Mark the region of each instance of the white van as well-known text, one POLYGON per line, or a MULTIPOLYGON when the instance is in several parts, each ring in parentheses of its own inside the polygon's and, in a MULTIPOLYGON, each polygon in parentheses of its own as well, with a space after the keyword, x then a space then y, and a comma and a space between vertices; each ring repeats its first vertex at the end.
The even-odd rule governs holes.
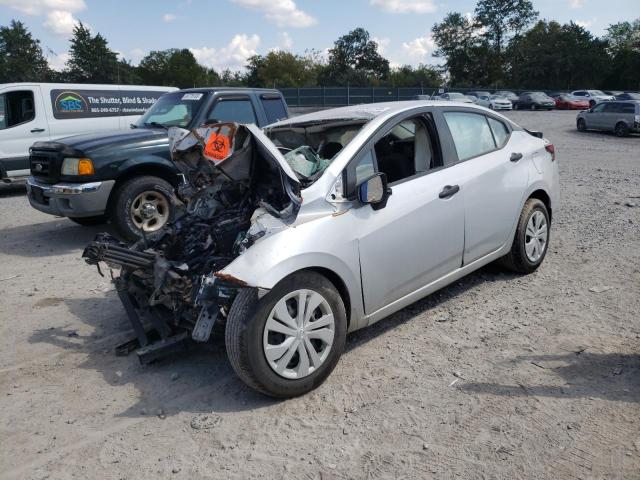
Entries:
POLYGON ((122 129, 127 129, 164 93, 178 89, 171 87, 119 85, 32 83, 0 84, 0 177, 5 183, 24 178, 29 175, 29 147, 36 141, 52 140, 79 134, 122 129))

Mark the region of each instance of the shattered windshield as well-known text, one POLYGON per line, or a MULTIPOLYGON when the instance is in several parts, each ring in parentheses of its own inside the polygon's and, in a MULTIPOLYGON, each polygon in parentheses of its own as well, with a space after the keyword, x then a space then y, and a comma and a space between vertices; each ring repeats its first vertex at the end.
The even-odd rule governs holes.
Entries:
POLYGON ((185 128, 197 114, 204 101, 206 94, 202 92, 176 92, 161 96, 157 101, 138 121, 136 127, 165 127, 163 128, 176 127, 185 128))
POLYGON ((314 182, 332 162, 335 157, 348 145, 366 123, 366 120, 342 119, 332 119, 330 120, 295 124, 289 124, 264 130, 266 134, 275 145, 283 154, 286 160, 304 185, 308 185, 314 182))

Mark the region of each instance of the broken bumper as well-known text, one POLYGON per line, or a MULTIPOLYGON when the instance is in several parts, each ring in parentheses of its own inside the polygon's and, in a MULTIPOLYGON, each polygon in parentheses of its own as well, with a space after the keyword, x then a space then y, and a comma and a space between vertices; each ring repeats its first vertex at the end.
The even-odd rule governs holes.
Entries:
POLYGON ((27 177, 27 192, 29 201, 32 207, 42 212, 53 215, 74 218, 95 216, 104 214, 110 194, 116 181, 111 180, 78 184, 72 183, 47 184, 39 182, 33 177, 27 177))

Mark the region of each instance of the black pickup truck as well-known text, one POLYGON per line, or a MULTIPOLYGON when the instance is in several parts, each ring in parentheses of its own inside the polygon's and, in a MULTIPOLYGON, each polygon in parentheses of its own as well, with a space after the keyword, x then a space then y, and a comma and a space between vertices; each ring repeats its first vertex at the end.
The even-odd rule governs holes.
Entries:
POLYGON ((179 127, 189 130, 206 123, 229 121, 240 123, 253 123, 261 127, 288 117, 287 106, 280 92, 266 89, 195 88, 164 94, 128 131, 74 136, 53 142, 36 142, 30 150, 30 163, 31 175, 27 181, 28 198, 33 207, 45 213, 67 217, 80 225, 92 225, 110 221, 122 237, 129 240, 136 240, 142 232, 153 233, 162 228, 173 216, 169 193, 182 181, 170 157, 168 127, 179 127))

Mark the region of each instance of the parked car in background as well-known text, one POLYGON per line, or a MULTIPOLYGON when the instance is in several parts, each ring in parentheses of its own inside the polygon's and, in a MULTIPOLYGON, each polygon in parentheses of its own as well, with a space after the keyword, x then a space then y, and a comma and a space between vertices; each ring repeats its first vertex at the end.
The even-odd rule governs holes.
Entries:
POLYGON ((616 97, 621 94, 625 92, 621 91, 610 91, 606 90, 603 92, 607 95, 610 95, 616 97))
POLYGON ((335 367, 344 350, 347 333, 369 326, 493 261, 521 274, 533 273, 542 263, 549 248, 551 227, 559 195, 559 174, 553 145, 498 114, 476 106, 437 101, 360 105, 312 113, 271 125, 263 132, 254 126, 226 127, 225 136, 237 131, 246 142, 226 136, 225 144, 239 146, 239 154, 230 149, 214 171, 201 153, 204 145, 220 136, 215 127, 199 129, 173 146, 173 160, 184 171, 186 192, 192 192, 183 216, 142 248, 126 247, 103 233, 82 254, 92 265, 103 261, 121 267, 117 291, 138 334, 152 304, 153 323, 165 333, 160 340, 141 339, 142 355, 184 338, 206 342, 216 321, 223 328, 230 365, 244 382, 256 390, 275 397, 295 397, 320 386, 335 367), (323 146, 335 143, 340 138, 344 147, 333 154, 323 155, 323 146), (223 171, 235 173, 231 182, 223 171))
POLYGON ((514 102, 518 100, 519 96, 515 93, 511 91, 501 90, 494 93, 496 94, 493 95, 499 96, 505 98, 513 103, 514 102))
POLYGON ((465 103, 473 103, 473 101, 466 97, 464 94, 456 92, 447 92, 449 93, 444 93, 438 96, 437 99, 442 100, 449 101, 453 101, 465 103))
POLYGON ((9 182, 25 179, 29 173, 29 147, 36 141, 46 141, 83 133, 128 130, 130 124, 136 121, 163 93, 178 90, 172 87, 154 86, 76 84, 33 83, 0 84, 0 181, 9 182))
POLYGON ((571 92, 572 97, 573 96, 587 99, 592 107, 597 103, 605 101, 610 101, 615 100, 615 96, 606 94, 599 90, 579 90, 571 92))
POLYGON ((513 106, 512 102, 505 98, 500 96, 495 95, 487 96, 483 95, 478 97, 475 103, 481 106, 495 110, 512 110, 513 106))
POLYGON ((640 100, 640 93, 634 92, 625 92, 616 96, 616 100, 640 100))
POLYGON ((629 101, 621 101, 603 102, 597 104, 589 110, 580 112, 577 117, 577 129, 582 132, 590 130, 597 130, 614 132, 619 137, 623 137, 628 136, 631 132, 640 133, 640 101, 633 100, 629 101))
POLYGON ((521 110, 525 109, 532 110, 551 110, 555 108, 555 103, 554 99, 550 97, 543 92, 526 92, 521 94, 518 100, 514 105, 515 110, 521 110))
POLYGON ((482 96, 489 96, 493 95, 489 92, 487 91, 470 91, 466 93, 468 94, 467 95, 475 96, 473 97, 479 98, 482 96))
POLYGON ((109 220, 124 239, 134 240, 143 234, 154 234, 173 218, 174 206, 170 201, 173 190, 182 180, 170 157, 167 128, 176 127, 190 129, 203 124, 230 121, 263 126, 288 117, 287 106, 280 92, 276 90, 221 87, 188 89, 165 94, 130 128, 125 131, 74 136, 55 142, 38 142, 33 145, 30 158, 31 175, 27 180, 28 199, 33 207, 45 213, 67 217, 80 225, 93 225, 109 220))
POLYGON ((589 100, 583 98, 577 97, 572 96, 567 94, 563 94, 555 98, 555 104, 557 109, 562 110, 586 110, 590 108, 589 100))
POLYGON ((570 95, 569 92, 561 91, 553 91, 546 94, 552 98, 556 99, 564 95, 570 95))
POLYGON ((469 99, 472 103, 476 103, 477 99, 477 97, 473 95, 466 94, 465 97, 469 99))

